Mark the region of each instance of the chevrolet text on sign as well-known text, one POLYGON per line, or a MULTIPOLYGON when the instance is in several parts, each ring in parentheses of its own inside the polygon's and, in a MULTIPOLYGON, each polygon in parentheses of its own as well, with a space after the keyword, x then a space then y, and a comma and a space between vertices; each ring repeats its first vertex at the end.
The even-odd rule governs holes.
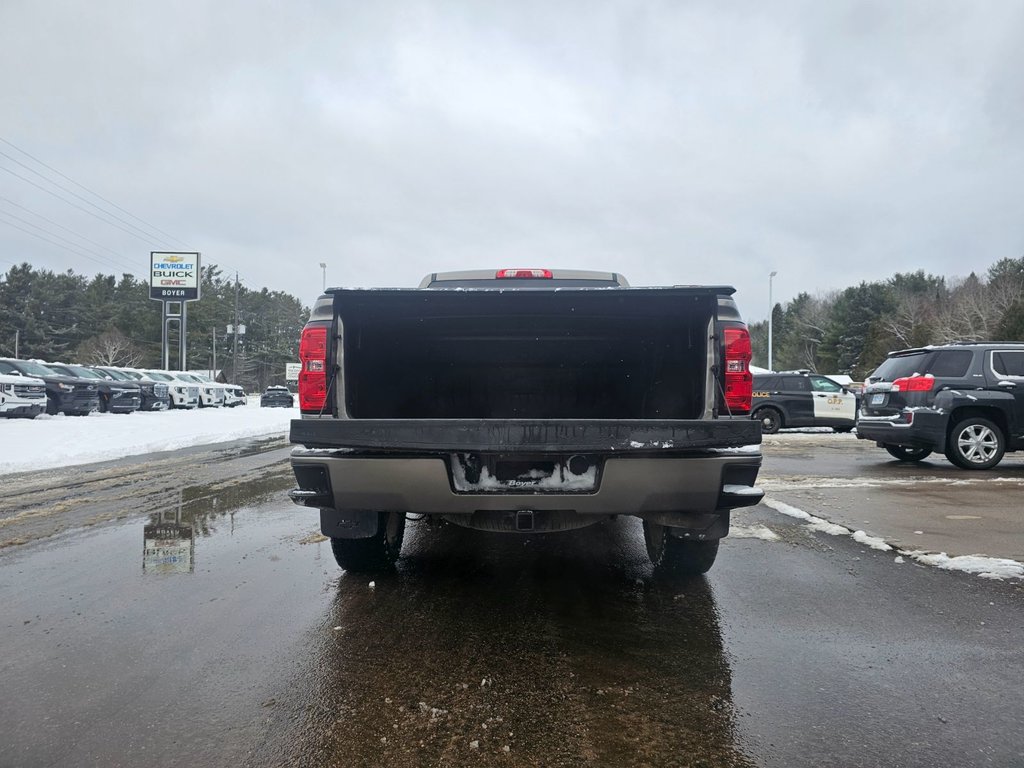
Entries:
POLYGON ((151 252, 150 298, 155 300, 170 301, 190 301, 199 299, 200 269, 200 254, 195 252, 151 252))

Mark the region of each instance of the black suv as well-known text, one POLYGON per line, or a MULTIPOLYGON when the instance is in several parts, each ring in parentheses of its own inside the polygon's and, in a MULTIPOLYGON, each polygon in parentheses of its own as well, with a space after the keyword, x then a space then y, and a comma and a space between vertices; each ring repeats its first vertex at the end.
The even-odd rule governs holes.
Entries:
POLYGON ((107 379, 117 382, 133 382, 140 386, 141 402, 140 411, 161 411, 170 409, 170 397, 168 393, 168 387, 166 383, 156 381, 139 372, 107 366, 93 366, 92 369, 107 379))
POLYGON ((943 452, 951 463, 965 469, 988 469, 998 464, 1006 451, 1024 450, 1024 342, 985 342, 952 344, 893 352, 872 375, 866 379, 858 425, 858 437, 871 440, 901 461, 920 461, 935 451, 943 452))
POLYGON ((100 373, 88 367, 77 365, 50 363, 48 367, 60 373, 94 381, 98 389, 100 398, 99 408, 100 412, 121 413, 130 413, 138 410, 141 406, 141 389, 138 383, 132 382, 116 382, 109 379, 100 373))
POLYGON ((856 424, 857 412, 857 397, 845 387, 828 377, 800 369, 800 371, 754 374, 751 417, 761 423, 762 433, 773 434, 785 427, 831 427, 837 432, 850 432, 856 424))
POLYGON ((64 375, 38 362, 18 359, 4 358, 0 360, 0 373, 35 377, 43 380, 46 387, 47 400, 46 413, 53 415, 59 413, 70 415, 85 415, 99 408, 99 394, 96 380, 64 375))
POLYGON ((268 386, 266 390, 261 396, 260 403, 261 407, 284 407, 291 408, 294 404, 294 399, 292 394, 286 386, 268 386))

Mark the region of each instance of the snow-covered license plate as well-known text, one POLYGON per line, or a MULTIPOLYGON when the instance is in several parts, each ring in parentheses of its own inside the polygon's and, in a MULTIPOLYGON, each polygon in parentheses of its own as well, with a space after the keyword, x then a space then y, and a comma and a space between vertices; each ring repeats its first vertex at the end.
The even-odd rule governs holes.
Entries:
POLYGON ((883 403, 885 397, 884 393, 878 393, 872 395, 870 401, 870 405, 879 405, 883 403))

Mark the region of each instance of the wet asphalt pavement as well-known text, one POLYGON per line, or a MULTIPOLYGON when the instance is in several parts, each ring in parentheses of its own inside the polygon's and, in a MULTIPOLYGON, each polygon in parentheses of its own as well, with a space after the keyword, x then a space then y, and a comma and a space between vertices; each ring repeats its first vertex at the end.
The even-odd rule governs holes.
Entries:
MULTIPOLYGON (((371 579, 341 572, 317 531, 316 515, 288 503, 287 450, 273 440, 100 465, 71 471, 4 478, 0 520, 0 766, 357 766, 481 765, 522 766, 1024 766, 1024 582, 994 581, 903 562, 844 537, 827 536, 761 506, 736 515, 737 534, 769 528, 779 539, 727 538, 708 578, 672 584, 653 578, 637 521, 628 518, 568 534, 520 538, 411 523, 396 573, 371 579)), ((763 477, 777 484, 792 473, 842 475, 828 460, 817 466, 781 451, 767 457, 763 477)), ((950 487, 965 506, 984 484, 950 487)))

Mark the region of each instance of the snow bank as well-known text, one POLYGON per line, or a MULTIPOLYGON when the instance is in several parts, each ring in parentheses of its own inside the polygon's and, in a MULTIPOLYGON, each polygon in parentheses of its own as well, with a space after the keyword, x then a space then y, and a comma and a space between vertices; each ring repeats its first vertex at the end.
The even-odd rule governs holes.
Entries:
POLYGON ((4 474, 77 465, 155 452, 255 437, 285 435, 291 419, 299 416, 298 408, 259 408, 258 397, 246 406, 186 411, 138 412, 127 414, 92 414, 86 417, 53 416, 41 415, 32 420, 20 419, 0 419, 0 477, 4 474))

